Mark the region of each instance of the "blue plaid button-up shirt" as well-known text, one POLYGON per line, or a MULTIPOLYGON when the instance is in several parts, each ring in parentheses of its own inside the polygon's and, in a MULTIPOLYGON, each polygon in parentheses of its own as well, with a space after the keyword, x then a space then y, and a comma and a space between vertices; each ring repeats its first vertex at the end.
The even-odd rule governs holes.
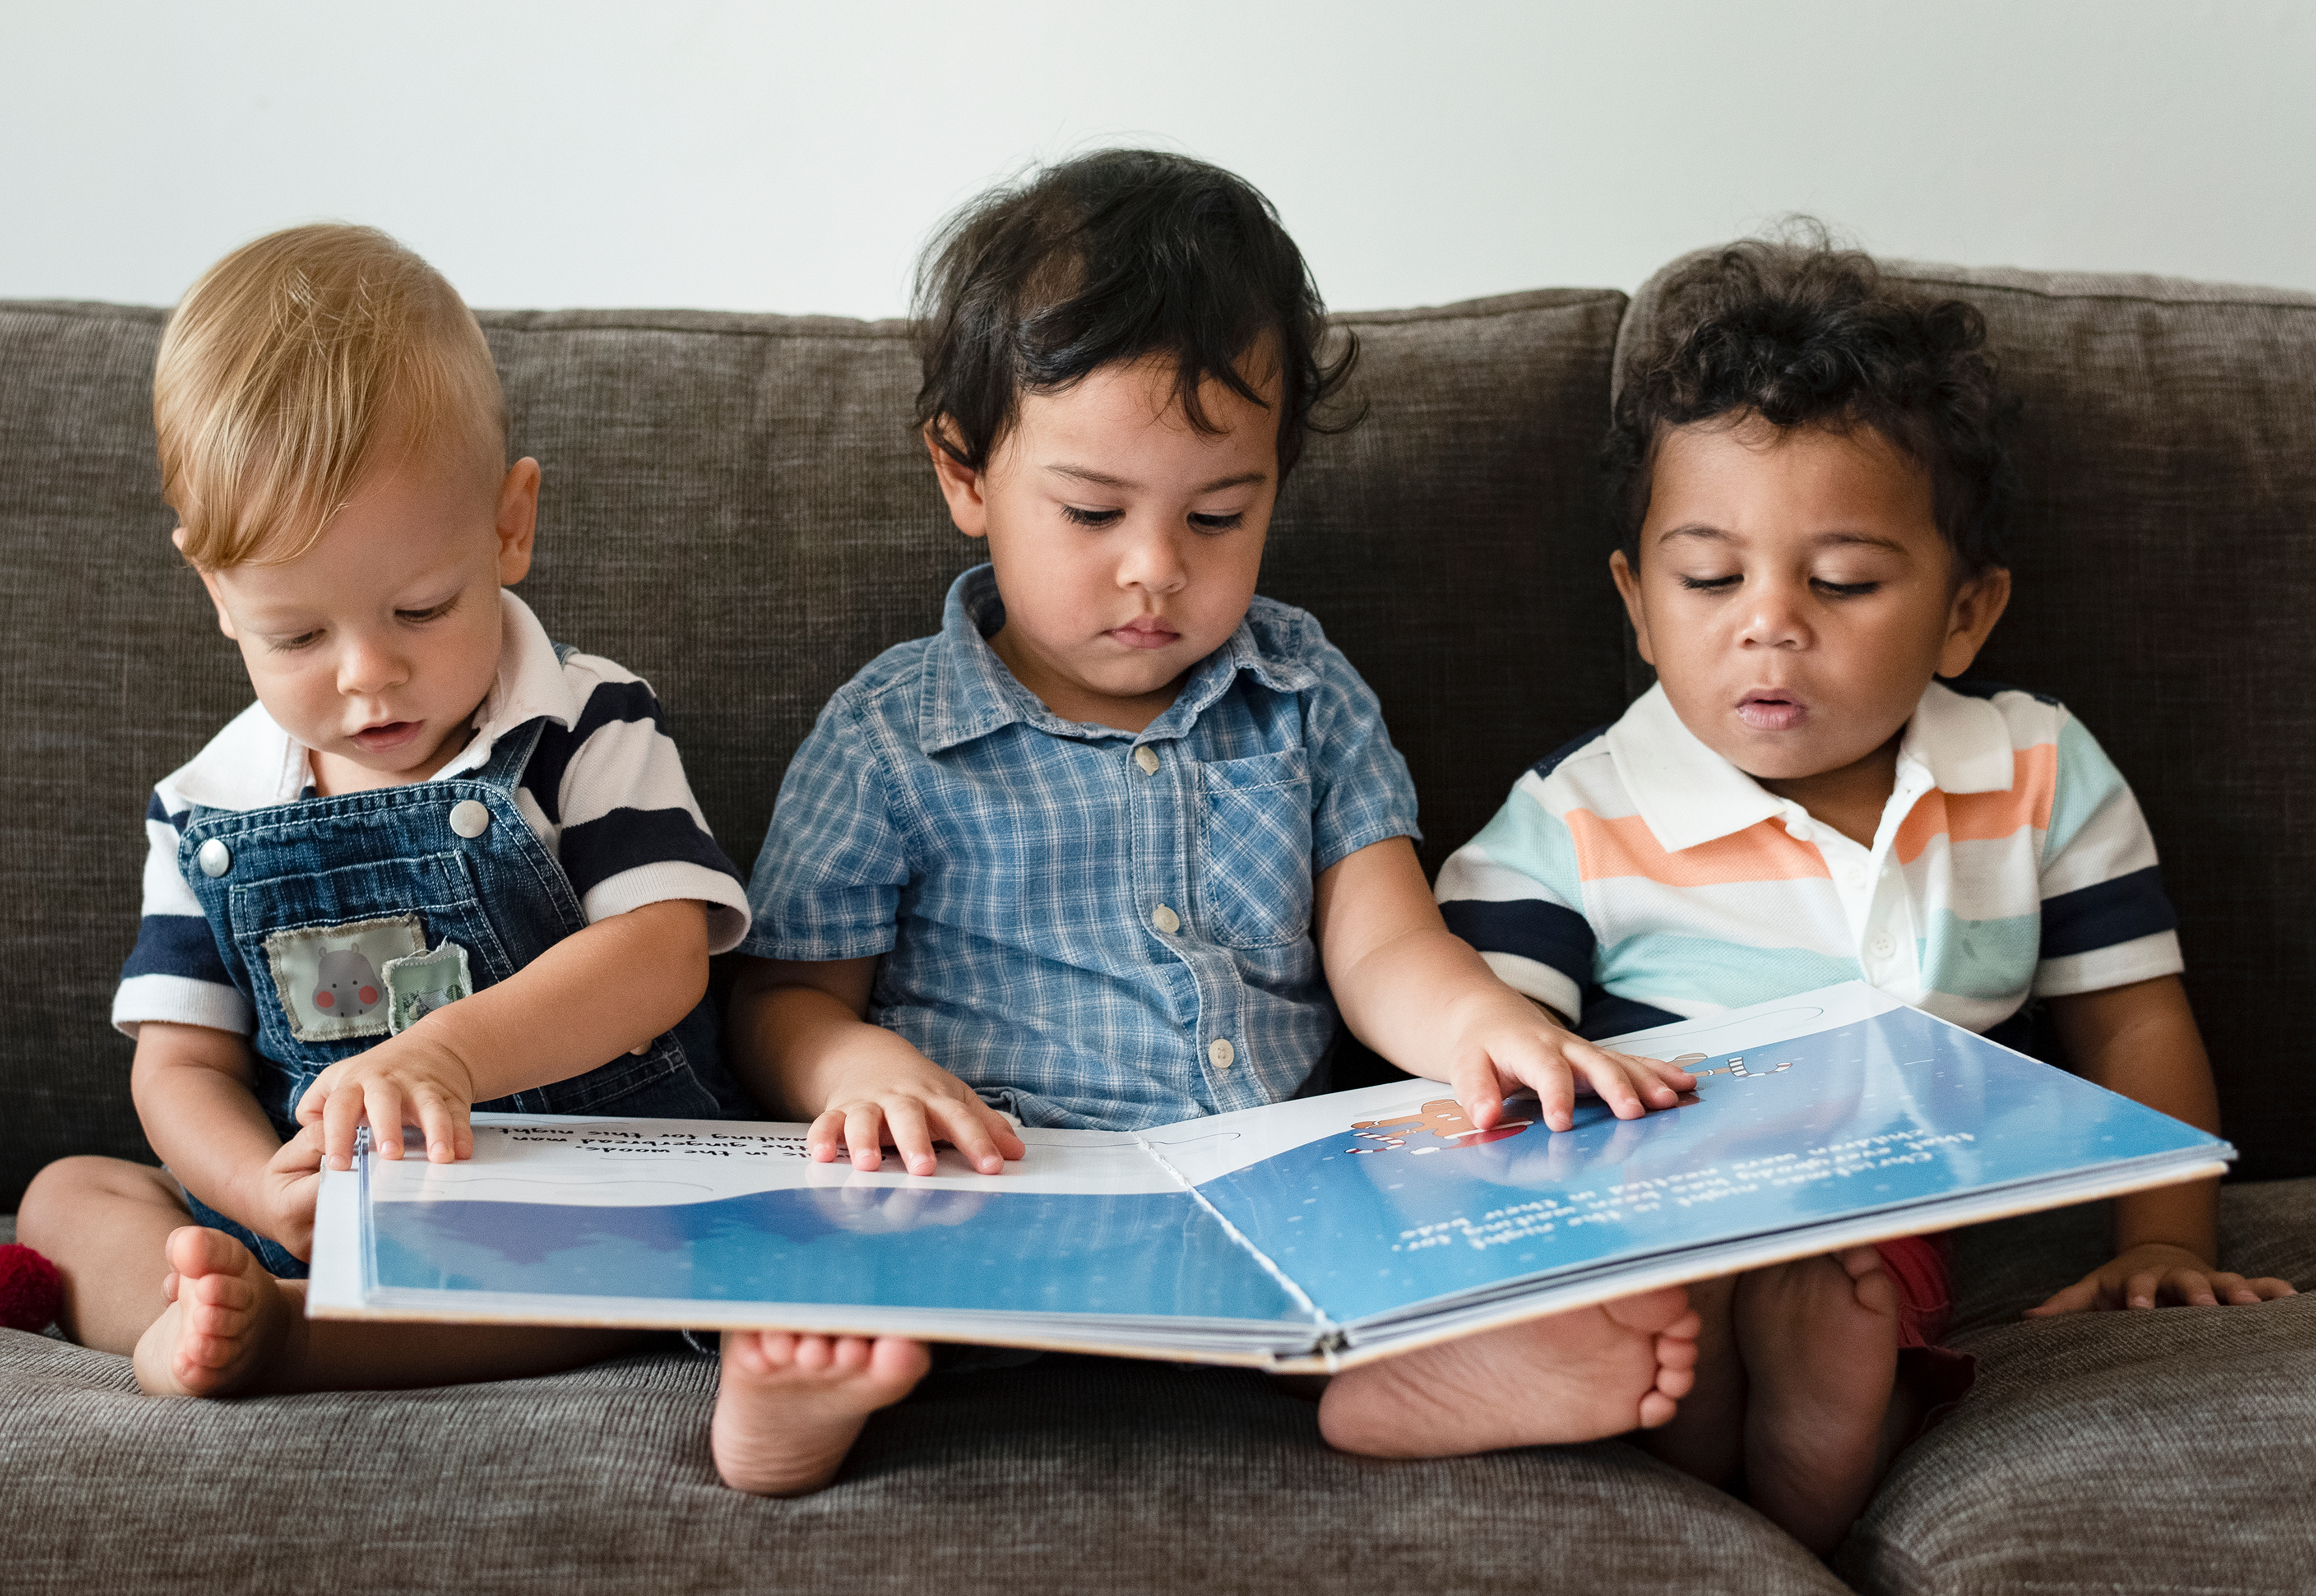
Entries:
POLYGON ((1140 734, 1059 719, 1013 678, 986 643, 1004 615, 988 565, 962 574, 949 591, 941 634, 887 650, 834 695, 788 769, 749 891, 753 927, 741 951, 764 958, 821 962, 882 955, 868 1015, 1030 1125, 1132 1130, 1282 1100, 1302 1086, 1336 1025, 1310 927, 1314 877, 1368 844, 1417 832, 1415 792, 1372 693, 1309 614, 1258 597, 1230 641, 1194 668, 1175 703, 1140 734))

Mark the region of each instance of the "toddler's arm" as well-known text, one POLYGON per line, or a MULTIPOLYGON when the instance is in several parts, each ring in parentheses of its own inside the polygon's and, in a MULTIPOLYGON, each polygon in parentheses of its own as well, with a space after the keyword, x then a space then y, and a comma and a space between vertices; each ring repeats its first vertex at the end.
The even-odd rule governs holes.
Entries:
POLYGON ((948 1139, 984 1174, 1001 1175, 1005 1159, 1020 1159, 1027 1149, 1003 1115, 982 1103, 970 1087, 898 1036, 865 1020, 878 961, 866 957, 819 962, 745 959, 734 990, 727 1029, 735 1068, 759 1095, 814 1115, 807 1147, 816 1161, 833 1161, 846 1148, 855 1167, 867 1172, 880 1168, 882 1144, 887 1133, 909 1174, 930 1175, 935 1171, 934 1140, 948 1139))
POLYGON ((705 994, 708 978, 708 926, 703 904, 692 900, 664 900, 607 917, 566 937, 503 981, 427 1014, 406 1030, 323 1071, 297 1107, 301 1124, 318 1130, 324 1154, 336 1168, 350 1168, 355 1130, 365 1114, 383 1157, 401 1157, 400 1128, 413 1116, 425 1134, 429 1158, 443 1163, 472 1156, 471 1104, 573 1077, 646 1044, 682 1019, 705 994))
MULTIPOLYGON (((2178 977, 2166 976, 2095 992, 2053 998, 2049 1005, 2065 1056, 2079 1072, 2101 1086, 2211 1132, 2219 1130, 2217 1102, 2205 1051, 2178 977)), ((2247 1304, 2296 1294, 2287 1282, 2271 1278, 2250 1280, 2216 1269, 2216 1180, 2208 1180, 2117 1197, 2115 1202, 2116 1258, 2028 1312, 2032 1317, 2094 1308, 2149 1308, 2166 1299, 2188 1305, 2247 1304)))
POLYGON ((1539 1006, 1500 981, 1471 947, 1447 929, 1408 838, 1398 836, 1362 847, 1323 872, 1315 884, 1314 930, 1330 986, 1346 1023, 1358 1038, 1400 1068, 1449 1084, 1476 1125, 1497 1124, 1506 1094, 1524 1086, 1537 1093, 1546 1124, 1556 1130, 1572 1128, 1575 1084, 1582 1081, 1622 1119, 1672 1105, 1695 1079, 1670 1064, 1609 1052, 1568 1032, 1539 1006))
POLYGON ((319 1139, 308 1130, 284 1145, 251 1090, 252 1060, 243 1036, 201 1025, 147 1021, 139 1025, 131 1076, 132 1096, 147 1139, 174 1176, 200 1201, 305 1259, 309 1250, 319 1164, 319 1139))

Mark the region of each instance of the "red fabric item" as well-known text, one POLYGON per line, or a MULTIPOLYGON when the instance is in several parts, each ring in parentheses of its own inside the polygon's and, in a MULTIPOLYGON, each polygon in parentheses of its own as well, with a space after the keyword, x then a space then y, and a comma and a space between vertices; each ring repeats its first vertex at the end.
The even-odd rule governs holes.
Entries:
POLYGON ((0 1326, 38 1333, 55 1322, 62 1308, 63 1290, 61 1277, 54 1264, 31 1247, 13 1243, 0 1245, 0 1326))
POLYGON ((1897 1287, 1900 1301, 1900 1348, 1935 1347, 1942 1341, 1951 1316, 1948 1258, 1950 1246, 1943 1235, 1907 1237, 1875 1244, 1884 1269, 1897 1287))

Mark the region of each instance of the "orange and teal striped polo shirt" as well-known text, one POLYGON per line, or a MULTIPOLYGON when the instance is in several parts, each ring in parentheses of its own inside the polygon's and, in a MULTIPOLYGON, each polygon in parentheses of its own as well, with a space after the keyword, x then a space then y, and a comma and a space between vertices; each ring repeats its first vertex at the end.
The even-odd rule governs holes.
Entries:
POLYGON ((1933 681, 1902 733, 1894 788, 1870 846, 1861 845, 1761 786, 1691 733, 1657 687, 1611 726, 1576 740, 1525 773, 1495 818, 1442 867, 1437 890, 1447 921, 1510 985, 1571 1017, 1592 1036, 1706 1014, 1855 979, 1974 1032, 1992 1028, 2034 998, 2088 992, 2180 971, 2184 965, 2151 837, 2129 785, 2083 726, 2058 702, 2009 687, 1933 681))

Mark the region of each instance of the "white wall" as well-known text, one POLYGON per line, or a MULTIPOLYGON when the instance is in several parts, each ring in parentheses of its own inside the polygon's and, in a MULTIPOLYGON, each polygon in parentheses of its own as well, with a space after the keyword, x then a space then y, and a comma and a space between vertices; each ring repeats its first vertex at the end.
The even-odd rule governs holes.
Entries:
POLYGON ((206 263, 245 238, 299 220, 334 217, 380 224, 434 260, 477 306, 703 306, 885 315, 904 307, 908 261, 946 209, 1023 162, 1108 141, 1160 142, 1235 167, 1274 198, 1336 306, 1405 306, 1545 285, 1633 285, 1677 252, 1804 208, 1881 251, 1977 263, 2146 270, 2316 288, 2316 11, 2294 0, 1813 4, 1801 0, 1281 4, 1258 0, 1039 0, 793 6, 700 0, 663 4, 220 0, 0 1, 0 295, 169 303, 206 263))

